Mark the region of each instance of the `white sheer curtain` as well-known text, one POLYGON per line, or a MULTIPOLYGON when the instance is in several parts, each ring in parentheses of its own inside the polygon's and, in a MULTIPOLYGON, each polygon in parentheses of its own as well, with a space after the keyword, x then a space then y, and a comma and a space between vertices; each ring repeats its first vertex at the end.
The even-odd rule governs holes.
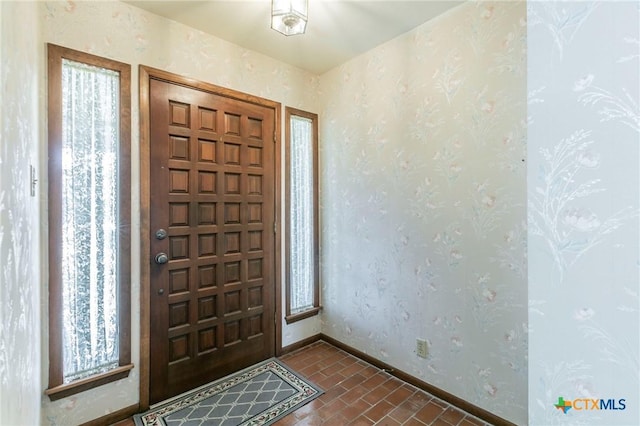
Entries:
POLYGON ((118 366, 119 355, 117 290, 118 282, 117 260, 118 240, 118 178, 119 124, 119 73, 67 60, 63 60, 63 135, 62 168, 63 259, 61 264, 63 289, 63 331, 64 383, 102 372, 118 366))
POLYGON ((290 308, 292 314, 299 313, 314 307, 314 240, 313 155, 313 122, 306 118, 292 115, 290 122, 291 129, 290 152, 290 216, 291 220, 289 224, 290 228, 290 308))

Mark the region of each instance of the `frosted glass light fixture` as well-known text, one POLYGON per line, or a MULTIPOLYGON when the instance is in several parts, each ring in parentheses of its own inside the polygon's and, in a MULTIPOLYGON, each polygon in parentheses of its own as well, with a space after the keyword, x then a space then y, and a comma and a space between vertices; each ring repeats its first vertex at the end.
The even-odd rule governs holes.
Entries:
POLYGON ((272 6, 271 11, 272 19, 271 28, 287 36, 300 34, 304 34, 306 28, 308 17, 308 0, 272 0, 272 6))

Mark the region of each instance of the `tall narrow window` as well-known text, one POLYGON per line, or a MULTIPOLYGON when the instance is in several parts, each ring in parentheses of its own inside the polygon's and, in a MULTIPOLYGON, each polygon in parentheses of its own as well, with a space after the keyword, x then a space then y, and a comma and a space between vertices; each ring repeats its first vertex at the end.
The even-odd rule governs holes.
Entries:
POLYGON ((287 225, 286 241, 287 251, 286 262, 287 266, 286 283, 286 322, 290 323, 317 314, 319 310, 318 225, 318 177, 317 148, 318 144, 317 115, 291 108, 286 108, 286 205, 287 225))
POLYGON ((49 45, 49 287, 50 300, 49 309, 50 374, 48 394, 52 400, 127 376, 130 369, 130 240, 130 66, 57 46, 49 45))

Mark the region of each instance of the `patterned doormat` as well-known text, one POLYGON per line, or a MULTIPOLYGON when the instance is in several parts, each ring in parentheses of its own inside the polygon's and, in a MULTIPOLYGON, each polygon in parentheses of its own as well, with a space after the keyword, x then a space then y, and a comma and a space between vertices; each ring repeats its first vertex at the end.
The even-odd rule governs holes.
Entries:
POLYGON ((136 426, 196 426, 200 425, 217 426, 256 426, 269 425, 321 395, 323 391, 315 385, 302 378, 276 359, 272 358, 248 368, 154 406, 145 413, 133 416, 136 426))

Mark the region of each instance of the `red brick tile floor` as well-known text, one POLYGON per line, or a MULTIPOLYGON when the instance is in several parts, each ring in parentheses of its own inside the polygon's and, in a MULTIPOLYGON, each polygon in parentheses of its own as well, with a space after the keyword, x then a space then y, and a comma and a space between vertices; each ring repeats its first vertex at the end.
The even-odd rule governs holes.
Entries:
POLYGON ((379 369, 323 341, 319 341, 281 357, 282 361, 298 373, 321 387, 326 392, 318 398, 276 422, 274 426, 354 426, 385 425, 422 426, 426 425, 443 426, 485 426, 487 423, 411 385, 406 383, 379 369))
MULTIPOLYGON (((280 360, 304 377, 312 381, 324 390, 324 394, 276 422, 274 426, 368 426, 372 425, 389 426, 401 425, 406 426, 488 426, 485 422, 411 385, 406 383, 379 369, 323 341, 318 341, 281 357, 280 360)), ((119 426, 133 426, 132 418, 115 424, 119 426)))

